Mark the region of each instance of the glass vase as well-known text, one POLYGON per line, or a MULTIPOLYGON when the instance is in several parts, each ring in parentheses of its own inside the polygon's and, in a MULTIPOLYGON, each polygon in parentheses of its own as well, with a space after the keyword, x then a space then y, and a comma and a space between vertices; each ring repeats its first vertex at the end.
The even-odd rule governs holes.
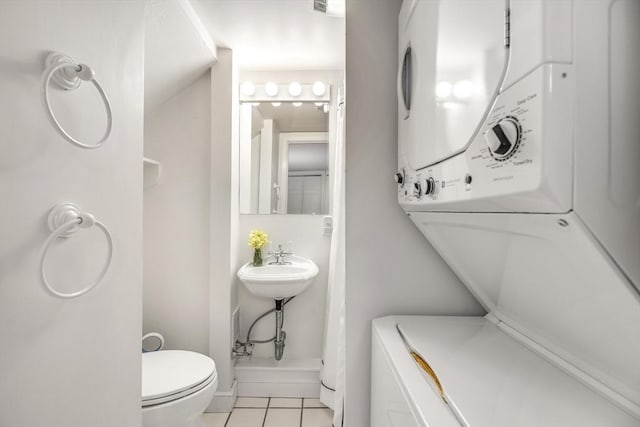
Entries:
POLYGON ((253 266, 262 266, 263 264, 262 252, 261 248, 256 248, 254 249, 253 260, 253 266))

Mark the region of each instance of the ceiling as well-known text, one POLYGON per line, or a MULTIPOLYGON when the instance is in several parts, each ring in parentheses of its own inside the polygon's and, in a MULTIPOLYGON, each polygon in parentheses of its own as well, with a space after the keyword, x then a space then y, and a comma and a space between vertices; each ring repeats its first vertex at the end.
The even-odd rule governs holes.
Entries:
POLYGON ((332 81, 333 75, 317 77, 317 73, 344 69, 345 40, 344 19, 328 16, 313 10, 313 0, 149 0, 146 10, 145 81, 145 113, 150 112, 193 82, 215 63, 217 55, 216 46, 233 48, 235 62, 241 71, 291 72, 284 78, 293 80, 311 78, 308 73, 315 72, 313 79, 332 81))
POLYGON ((262 103, 258 106, 253 108, 258 109, 263 119, 273 119, 280 132, 326 132, 328 129, 328 114, 323 112, 321 107, 319 108, 312 103, 308 102, 297 107, 290 103, 283 103, 276 108, 269 103, 262 103))
POLYGON ((313 10, 313 0, 190 0, 194 8, 218 47, 227 47, 233 49, 235 60, 240 70, 344 70, 345 44, 345 18, 329 16, 313 10))

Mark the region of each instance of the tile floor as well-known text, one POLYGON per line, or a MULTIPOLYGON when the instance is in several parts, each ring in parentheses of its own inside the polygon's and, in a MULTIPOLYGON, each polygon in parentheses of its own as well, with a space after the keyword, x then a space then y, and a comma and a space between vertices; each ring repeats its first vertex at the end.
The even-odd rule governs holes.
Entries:
POLYGON ((234 408, 231 413, 204 413, 204 427, 332 427, 333 412, 322 404, 318 399, 296 398, 257 398, 239 397, 234 408))

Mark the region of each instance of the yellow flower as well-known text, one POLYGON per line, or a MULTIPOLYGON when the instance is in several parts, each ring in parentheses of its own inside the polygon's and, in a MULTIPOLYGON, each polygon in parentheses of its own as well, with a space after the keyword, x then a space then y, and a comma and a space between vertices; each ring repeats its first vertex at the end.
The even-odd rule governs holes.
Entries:
POLYGON ((250 230, 249 236, 248 245, 255 249, 259 249, 265 246, 268 242, 268 235, 264 231, 260 230, 250 230))

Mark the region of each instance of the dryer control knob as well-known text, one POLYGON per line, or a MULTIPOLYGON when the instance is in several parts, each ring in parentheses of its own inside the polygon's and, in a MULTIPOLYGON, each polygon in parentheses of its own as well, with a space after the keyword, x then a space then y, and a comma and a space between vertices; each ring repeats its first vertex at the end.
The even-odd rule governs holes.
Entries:
POLYGON ((487 144, 491 154, 495 159, 500 161, 505 160, 514 154, 519 144, 521 137, 521 129, 518 120, 511 115, 500 120, 484 134, 487 144))
POLYGON ((414 184, 413 195, 418 198, 420 198, 422 195, 422 187, 420 183, 419 182, 415 182, 414 184))
POLYGON ((432 177, 428 177, 426 181, 425 195, 431 195, 435 194, 436 187, 435 182, 435 181, 432 177))

